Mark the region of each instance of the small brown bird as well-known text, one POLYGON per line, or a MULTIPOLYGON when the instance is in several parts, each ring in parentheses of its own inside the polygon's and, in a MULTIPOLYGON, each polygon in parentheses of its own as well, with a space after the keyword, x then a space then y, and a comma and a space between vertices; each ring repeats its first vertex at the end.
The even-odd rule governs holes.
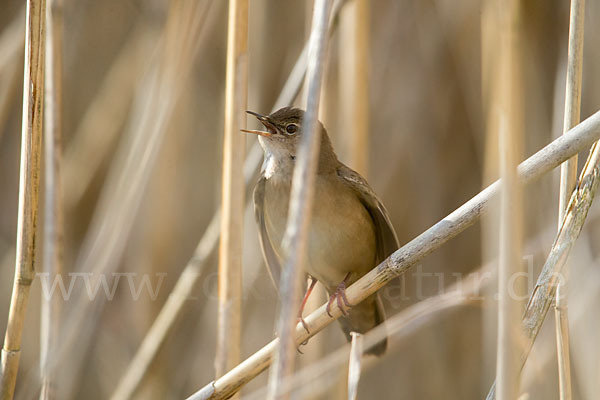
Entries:
MULTIPOLYGON (((303 307, 317 280, 322 283, 330 295, 327 310, 335 300, 345 314, 339 320, 347 339, 351 340, 350 332, 365 333, 385 320, 385 315, 378 292, 346 311, 345 306, 350 307, 345 295, 345 288, 356 281, 398 248, 398 240, 385 207, 363 177, 338 160, 325 129, 319 121, 318 127, 321 131, 321 144, 315 188, 315 197, 308 239, 308 252, 305 272, 311 277, 311 283, 304 298, 299 314, 299 320, 306 326, 302 317, 303 307)), ((249 130, 242 131, 260 135, 259 141, 265 152, 263 170, 254 191, 255 215, 259 231, 259 237, 264 257, 272 279, 277 287, 279 282, 283 255, 281 244, 286 226, 293 172, 297 151, 302 133, 303 110, 286 107, 266 116, 250 111, 265 127, 267 131, 249 130)), ((387 346, 387 338, 366 351, 378 355, 383 354, 387 346)))

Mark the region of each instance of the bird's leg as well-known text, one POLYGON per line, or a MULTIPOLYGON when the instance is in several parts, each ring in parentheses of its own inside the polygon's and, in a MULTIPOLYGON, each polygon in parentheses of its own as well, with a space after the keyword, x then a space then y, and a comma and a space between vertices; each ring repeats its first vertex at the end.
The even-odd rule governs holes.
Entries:
POLYGON ((302 324, 305 330, 310 334, 307 323, 306 322, 303 318, 302 314, 307 301, 317 281, 317 279, 311 276, 311 282, 306 292, 301 304, 298 314, 298 319, 302 324))
POLYGON ((343 307, 342 302, 347 307, 353 306, 349 302, 347 298, 345 293, 347 282, 350 276, 349 272, 342 281, 337 287, 336 291, 332 294, 330 296, 326 309, 328 316, 332 317, 330 312, 333 301, 336 300, 338 306, 342 312, 345 316, 349 316, 348 311, 343 307))

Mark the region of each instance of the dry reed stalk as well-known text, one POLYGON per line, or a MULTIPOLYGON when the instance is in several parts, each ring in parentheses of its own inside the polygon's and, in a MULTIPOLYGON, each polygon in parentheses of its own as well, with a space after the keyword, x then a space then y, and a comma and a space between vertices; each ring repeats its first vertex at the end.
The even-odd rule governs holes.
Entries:
POLYGON ((495 108, 499 142, 500 175, 502 182, 500 197, 499 273, 498 280, 498 324, 496 370, 496 377, 499 399, 510 400, 517 398, 519 390, 519 369, 520 339, 519 321, 523 308, 523 302, 518 299, 524 291, 520 288, 515 288, 514 279, 522 269, 522 241, 523 231, 522 188, 517 176, 517 165, 522 156, 523 129, 522 102, 519 44, 521 25, 520 5, 518 1, 510 1, 506 3, 499 2, 500 47, 499 66, 497 72, 498 80, 496 84, 497 100, 495 108))
MULTIPOLYGON (((416 332, 415 322, 428 322, 432 314, 454 307, 464 305, 484 305, 484 294, 488 292, 492 285, 497 285, 497 269, 495 261, 491 261, 445 289, 440 293, 410 306, 387 319, 385 324, 372 329, 363 336, 364 340, 363 348, 368 348, 389 335, 389 351, 393 354, 394 349, 400 346, 403 337, 416 332)), ((327 391, 328 387, 333 386, 331 375, 332 371, 338 371, 347 361, 351 346, 347 344, 330 353, 324 358, 300 370, 290 379, 284 383, 286 389, 299 398, 307 398, 311 396, 318 396, 327 391)), ((532 249, 535 245, 539 246, 542 239, 554 233, 547 230, 528 242, 526 249, 532 249)), ((246 400, 259 400, 264 398, 266 387, 244 396, 246 400)), ((366 358, 364 362, 363 370, 367 370, 373 365, 384 359, 378 358, 366 358)), ((597 219, 599 212, 587 216, 597 219)))
MULTIPOLYGON (((584 20, 585 0, 572 0, 571 5, 567 69, 563 134, 580 122, 580 113, 582 78, 583 52, 584 20)), ((558 283, 555 306, 555 324, 557 340, 557 351, 559 378, 559 392, 561 400, 571 400, 571 382, 569 336, 567 295, 568 289, 568 266, 565 266, 564 281, 558 283)), ((559 205, 559 230, 563 220, 568 201, 575 187, 578 161, 576 155, 561 166, 559 205)))
MULTIPOLYGON (((356 0, 350 2, 339 15, 340 33, 337 37, 338 43, 338 52, 337 69, 338 75, 337 90, 331 91, 324 90, 324 95, 334 97, 329 102, 325 96, 324 104, 329 105, 338 104, 338 108, 335 113, 340 139, 339 156, 350 166, 368 179, 369 155, 369 108, 370 104, 368 71, 370 58, 369 49, 369 28, 370 8, 368 0, 356 0)), ((350 365, 344 365, 339 371, 338 385, 331 390, 330 399, 347 399, 351 397, 349 380, 350 370, 345 373, 344 368, 349 369, 350 365)), ((328 113, 321 113, 322 119, 326 124, 328 113)))
POLYGON ((568 265, 563 275, 564 281, 559 282, 556 290, 555 309, 555 327, 556 337, 559 384, 559 400, 570 400, 572 397, 570 359, 569 337, 570 339, 568 320, 568 310, 566 294, 568 278, 568 265))
POLYGON ((369 89, 369 26, 370 8, 368 0, 354 0, 345 8, 340 17, 340 37, 341 42, 339 68, 341 93, 339 99, 341 106, 341 131, 349 136, 347 144, 347 159, 350 166, 364 176, 368 177, 369 151, 369 106, 370 102, 369 89))
POLYGON ((13 398, 18 370, 23 328, 31 284, 35 276, 34 268, 36 247, 36 233, 38 213, 40 165, 43 116, 45 23, 45 0, 31 0, 27 1, 23 99, 22 132, 17 236, 16 243, 16 260, 14 282, 4 343, 1 358, 0 399, 5 400, 13 398))
MULTIPOLYGON (((351 304, 357 304, 378 290, 391 280, 405 272, 426 256, 475 223, 488 207, 490 202, 499 192, 500 181, 496 181, 437 223, 398 250, 346 290, 347 298, 351 304)), ((525 184, 533 182, 581 150, 592 144, 600 138, 600 110, 572 129, 569 134, 558 138, 520 164, 518 170, 518 177, 525 184)), ((210 399, 227 399, 269 366, 273 354, 280 339, 274 339, 262 348, 219 379, 208 384, 187 399, 191 400, 210 399)), ((328 315, 324 305, 304 319, 311 333, 307 333, 301 324, 296 325, 296 343, 300 344, 322 330, 342 314, 340 309, 334 304, 331 309, 332 319, 328 315)))
MULTIPOLYGON (((597 189, 600 172, 600 143, 594 143, 581 174, 577 185, 570 199, 563 222, 540 274, 535 287, 529 299, 522 321, 522 329, 525 341, 520 359, 519 372, 525 363, 549 309, 555 297, 558 284, 563 279, 562 271, 571 250, 579 236, 597 189)), ((487 400, 493 400, 496 396, 496 386, 494 382, 487 396, 487 400)), ((561 137, 572 135, 573 129, 561 137)))
MULTIPOLYGON (((220 209, 214 215, 203 235, 191 259, 185 267, 175 286, 151 327, 148 331, 111 398, 115 400, 130 398, 135 391, 146 374, 151 363, 184 307, 186 300, 192 292, 195 284, 201 276, 208 258, 217 245, 220 233, 220 209)), ((300 91, 306 70, 307 62, 306 58, 308 45, 306 44, 296 62, 274 105, 273 111, 292 103, 300 91)), ((247 155, 244 167, 244 175, 247 186, 262 162, 263 152, 259 144, 255 143, 247 155)), ((338 0, 334 5, 332 21, 337 16, 345 0, 338 0)), ((329 30, 333 31, 335 25, 330 21, 329 30)))
MULTIPOLYGON (((51 282, 63 272, 63 232, 61 164, 62 160, 62 51, 63 25, 63 0, 50 0, 46 11, 45 66, 47 77, 45 81, 44 139, 45 185, 43 267, 46 279, 51 282)), ((56 398, 53 387, 54 383, 54 378, 48 366, 48 361, 59 338, 59 325, 62 303, 60 296, 56 294, 50 297, 41 296, 40 349, 40 373, 42 384, 40 395, 40 400, 47 400, 56 398)))
POLYGON ((306 260, 308 232, 314 197, 314 184, 316 176, 321 134, 318 128, 318 114, 324 66, 328 43, 328 22, 333 0, 315 0, 311 32, 309 40, 307 69, 306 76, 307 98, 306 113, 302 124, 303 133, 300 143, 292 180, 288 218, 282 244, 285 255, 285 259, 279 287, 282 297, 276 329, 281 339, 269 377, 269 389, 267 398, 271 400, 288 398, 280 392, 280 382, 293 374, 297 346, 294 335, 297 319, 297 313, 300 303, 301 276, 306 260))
POLYGON ((219 306, 217 324, 217 343, 215 364, 216 376, 219 377, 239 363, 241 351, 242 263, 243 224, 245 205, 245 186, 243 170, 246 140, 239 130, 246 128, 248 57, 247 51, 248 43, 248 0, 229 0, 229 7, 226 78, 224 143, 222 181, 221 222, 221 232, 219 252, 219 265, 218 284, 219 306))
MULTIPOLYGON (((569 130, 580 122, 580 113, 582 78, 583 52, 584 18, 585 0, 571 0, 571 6, 569 36, 567 68, 566 91, 563 127, 563 134, 566 134, 569 130)), ((564 218, 564 214, 573 191, 577 182, 577 154, 561 165, 561 171, 558 226, 562 224, 564 218)))
POLYGON ((358 384, 360 379, 361 369, 361 364, 363 349, 363 335, 351 331, 352 339, 349 358, 348 379, 348 400, 356 400, 358 392, 358 384))

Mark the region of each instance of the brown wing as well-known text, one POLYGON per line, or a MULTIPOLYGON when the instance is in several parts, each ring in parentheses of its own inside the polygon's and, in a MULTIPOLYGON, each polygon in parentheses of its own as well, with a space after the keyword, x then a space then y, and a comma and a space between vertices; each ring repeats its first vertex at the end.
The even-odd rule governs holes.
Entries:
POLYGON ((397 236, 393 227, 386 209, 376 194, 370 187, 365 179, 356 172, 343 164, 337 172, 340 177, 356 191, 365 207, 373 219, 376 229, 377 251, 377 263, 382 261, 399 248, 399 244, 397 236))
POLYGON ((255 218, 258 226, 259 240, 267 268, 270 276, 276 288, 280 287, 279 286, 281 271, 281 266, 278 258, 272 245, 266 229, 264 218, 264 198, 266 177, 261 176, 256 185, 253 196, 255 211, 255 218))

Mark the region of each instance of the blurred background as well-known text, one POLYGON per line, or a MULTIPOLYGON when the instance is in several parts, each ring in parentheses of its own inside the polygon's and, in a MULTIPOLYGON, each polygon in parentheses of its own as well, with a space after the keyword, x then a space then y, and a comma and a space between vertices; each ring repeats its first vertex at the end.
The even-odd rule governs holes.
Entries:
MULTIPOLYGON (((66 289, 73 281, 73 291, 63 305, 64 325, 71 330, 60 335, 61 352, 54 354, 64 398, 109 399, 197 246, 220 203, 227 30, 227 2, 214 0, 186 1, 133 0, 63 1, 63 151, 64 270, 81 274, 65 276, 66 289), (84 279, 102 275, 110 290, 104 301, 90 301, 84 279)), ((368 145, 365 149, 366 163, 360 168, 387 207, 401 243, 406 243, 455 209, 498 177, 497 138, 488 126, 489 80, 498 60, 493 38, 493 16, 486 1, 462 0, 371 0, 368 20, 368 145)), ((488 300, 424 315, 393 337, 385 357, 368 363, 361 378, 358 399, 483 399, 495 374, 494 280, 481 292, 488 300)), ((562 133, 569 16, 569 1, 535 0, 523 2, 523 53, 524 157, 532 154, 562 133)), ((0 333, 5 331, 14 271, 18 197, 25 13, 22 0, 0 0, 0 333)), ((212 250, 191 293, 133 398, 182 399, 214 379, 217 303, 217 252, 212 250)), ((249 50, 248 109, 269 113, 309 34, 312 2, 289 0, 251 0, 249 7, 249 50)), ((598 342, 600 294, 600 205, 594 204, 571 257, 570 323, 574 399, 595 399, 600 389, 600 346, 598 342)), ((388 315, 394 315, 450 286, 470 271, 495 263, 494 251, 486 251, 479 223, 440 248, 383 291, 388 315)), ((248 207, 244 224, 242 357, 248 357, 272 339, 278 298, 262 262, 252 210, 248 207)), ((550 249, 556 231, 559 172, 555 171, 525 189, 525 261, 533 283, 550 249)), ((344 106, 348 37, 343 12, 332 35, 320 114, 341 159, 352 167, 344 106)), ((532 399, 559 399, 553 312, 549 313, 523 374, 522 389, 532 399)), ((37 398, 39 391, 39 341, 42 280, 35 278, 29 302, 15 399, 37 398)), ((600 109, 599 1, 587 0, 586 13, 581 120, 600 109)), ((319 360, 346 342, 340 329, 334 323, 302 349, 300 367, 319 360)), ((345 364, 305 382, 316 390, 296 398, 344 398, 345 364)), ((268 374, 264 373, 243 388, 242 398, 266 385, 268 374)), ((248 149, 257 139, 248 137, 248 149)), ((41 250, 35 267, 41 268, 41 250)), ((580 154, 580 166, 588 152, 580 154)))

